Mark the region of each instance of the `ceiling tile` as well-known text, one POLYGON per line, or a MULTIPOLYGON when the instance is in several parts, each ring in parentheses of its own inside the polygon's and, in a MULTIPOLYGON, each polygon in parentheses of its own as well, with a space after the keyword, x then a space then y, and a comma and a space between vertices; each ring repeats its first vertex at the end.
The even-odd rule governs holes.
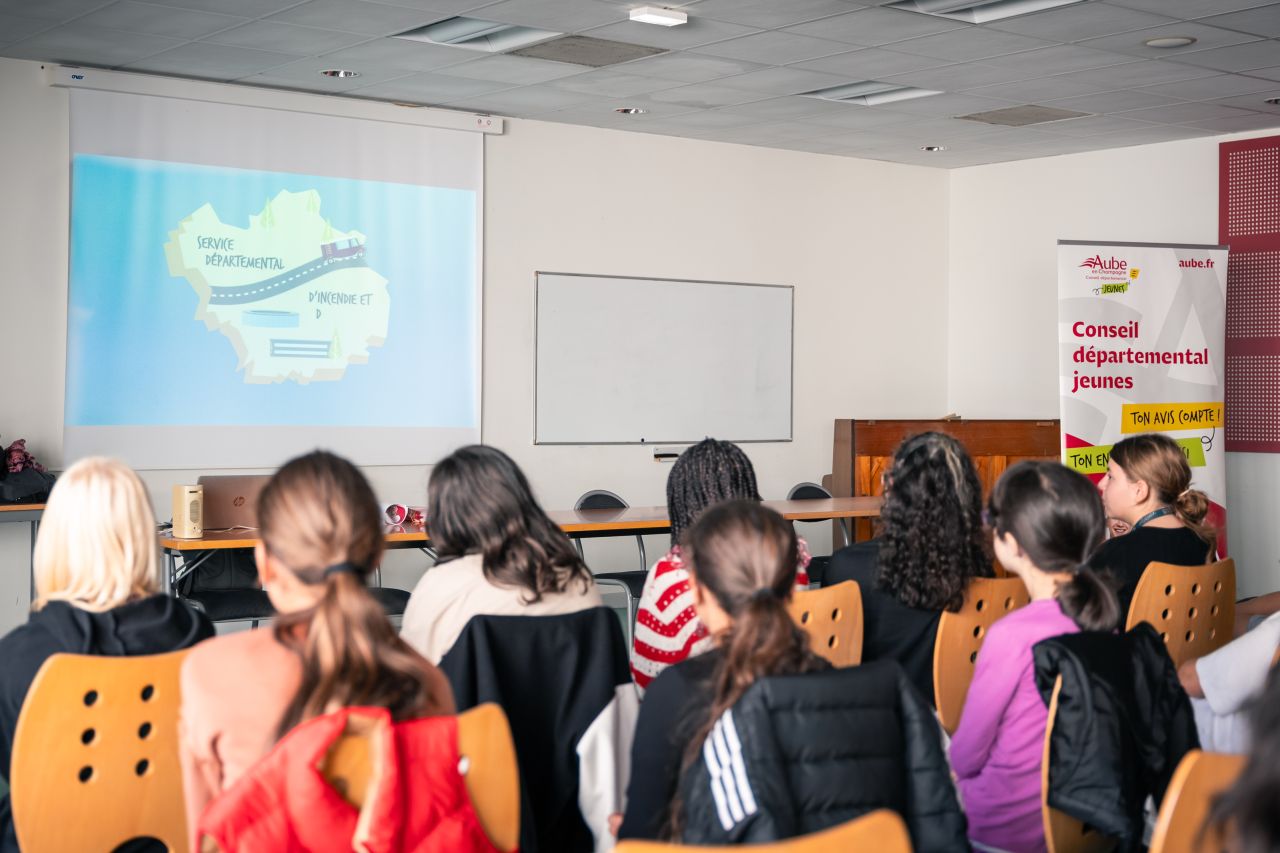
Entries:
POLYGON ((1062 75, 1062 79, 1096 85, 1105 91, 1139 87, 1211 75, 1212 71, 1178 63, 1153 60, 1141 60, 1104 68, 1088 70, 1062 75))
POLYGON ((1236 96, 1217 99, 1211 103, 1264 113, 1280 119, 1280 105, 1268 104, 1266 100, 1272 97, 1280 97, 1280 83, 1273 83, 1271 89, 1264 92, 1247 95, 1236 96))
POLYGON ((598 69, 547 84, 559 89, 612 98, 636 96, 678 86, 676 82, 630 74, 620 70, 598 69))
POLYGON ((1134 62, 1133 57, 1071 45, 1059 45, 985 60, 983 64, 999 68, 1024 71, 1029 76, 1046 76, 1134 62))
POLYGON ((397 33, 438 20, 443 17, 441 14, 356 0, 311 0, 271 16, 270 20, 355 33, 381 36, 397 33))
POLYGON ((628 71, 644 76, 689 83, 702 82, 763 69, 768 66, 739 60, 699 55, 695 53, 672 53, 646 58, 629 63, 624 66, 628 71))
POLYGON ((466 13, 478 12, 482 7, 493 4, 496 0, 376 0, 374 1, 388 5, 424 10, 442 15, 455 15, 466 13))
POLYGON ((485 56, 443 69, 439 73, 471 79, 496 81, 516 85, 529 85, 588 72, 588 67, 521 56, 494 55, 485 56))
POLYGON ((536 115, 588 103, 594 100, 593 96, 554 89, 550 87, 538 85, 521 87, 484 95, 468 96, 447 105, 454 107, 464 107, 472 111, 513 116, 523 116, 536 115))
POLYGON ((1183 100, 1198 100, 1220 98, 1266 91, 1275 87, 1273 82, 1250 76, 1224 74, 1145 87, 1141 91, 1183 100))
POLYGON ((36 3, 31 0, 0 0, 0 17, 14 14, 29 18, 48 21, 52 23, 66 22, 99 8, 109 5, 112 0, 40 0, 36 3))
POLYGON ((476 58, 476 52, 458 48, 428 44, 400 39, 382 38, 324 54, 322 58, 336 66, 363 70, 367 68, 396 68, 408 71, 430 71, 476 58))
POLYGON ((1280 81, 1280 65, 1270 68, 1254 69, 1249 71, 1247 76, 1276 81, 1280 81))
POLYGON ((892 75, 916 71, 947 64, 945 61, 887 50, 867 48, 797 64, 796 68, 846 76, 852 80, 879 80, 892 75))
POLYGON ((278 87, 324 93, 345 93, 360 87, 365 87, 406 76, 411 73, 400 69, 364 69, 357 78, 332 78, 321 75, 320 71, 330 66, 322 60, 308 58, 296 62, 274 67, 262 73, 238 79, 236 82, 250 85, 278 87))
POLYGON ((777 29, 850 12, 860 7, 844 0, 756 0, 704 0, 688 10, 691 17, 712 19, 766 29, 777 29))
POLYGON ((581 0, 505 0, 493 5, 484 6, 482 10, 473 12, 472 16, 484 19, 570 33, 628 20, 627 9, 603 3, 586 3, 581 0))
POLYGON ((1165 24, 1175 19, 1164 16, 1097 2, 1089 2, 990 23, 986 27, 1062 42, 1071 42, 1165 24))
POLYGON ((1083 46, 1146 58, 1176 60, 1193 52, 1248 42, 1257 38, 1229 30, 1206 26, 1193 22, 1176 22, 1167 25, 1081 42, 1083 46), (1143 42, 1155 38, 1182 36, 1196 39, 1195 44, 1180 48, 1154 48, 1146 46, 1143 42))
POLYGON ((741 59, 768 64, 783 65, 848 51, 847 44, 781 31, 770 31, 703 46, 698 49, 698 53, 741 59))
POLYGON ((795 68, 769 68, 722 79, 716 83, 727 87, 738 88, 767 95, 783 95, 798 94, 847 83, 847 77, 839 75, 826 74, 795 68))
POLYGON ((298 4, 299 0, 156 0, 161 5, 207 11, 249 18, 256 18, 271 14, 298 4))
MULTIPOLYGON (((1053 76, 1027 80, 1021 80, 966 90, 967 94, 1017 101, 1023 103, 1041 103, 1045 101, 1085 95, 1105 91, 1109 88, 1107 84, 1084 80, 1075 80, 1068 76, 1053 76)), ((1110 88, 1123 88, 1118 85, 1110 88)))
POLYGON ((304 56, 324 53, 360 43, 368 40, 368 36, 266 21, 256 21, 208 37, 203 41, 258 50, 268 50, 304 56))
POLYGON ((1174 99, 1150 93, 1144 90, 1120 90, 1051 101, 1042 105, 1063 109, 1099 114, 1109 113, 1167 105, 1178 102, 1174 99))
POLYGON ((1245 114, 1244 110, 1207 101, 1200 101, 1155 107, 1123 112, 1119 115, 1124 118, 1135 119, 1157 123, 1174 124, 1182 124, 1211 119, 1239 117, 1245 114))
POLYGON ((967 25, 940 17, 885 8, 869 8, 867 9, 788 28, 787 32, 816 36, 861 46, 873 47, 909 39, 962 28, 967 25))
POLYGON ((960 91, 977 87, 1016 81, 1024 79, 1027 75, 1020 70, 996 68, 978 63, 965 63, 915 71, 879 78, 887 81, 943 91, 960 91))
POLYGON ((692 17, 685 26, 663 27, 628 21, 609 24, 586 31, 587 35, 598 38, 648 46, 665 48, 673 50, 691 48, 706 44, 757 33, 758 29, 730 23, 692 17))
POLYGON ((842 105, 844 109, 843 113, 834 112, 806 117, 806 123, 853 131, 876 128, 880 129, 916 123, 920 117, 884 110, 879 108, 856 105, 842 105))
POLYGON ((1106 135, 1107 147, 1122 145, 1133 145, 1148 144, 1194 138, 1213 135, 1212 131, 1204 129, 1184 126, 1162 125, 1150 125, 1144 128, 1133 131, 1125 131, 1106 135))
POLYGON ((1273 3, 1263 7, 1200 19, 1199 23, 1272 38, 1280 37, 1280 4, 1273 3))
POLYGON ((473 95, 481 95, 510 88, 507 84, 465 79, 423 72, 353 90, 357 95, 431 104, 442 104, 473 95))
POLYGON ((5 48, 4 54, 11 57, 79 64, 100 65, 110 67, 127 64, 181 44, 181 40, 144 34, 108 32, 98 28, 72 23, 49 30, 5 48))
POLYGON ((1259 6, 1261 0, 1116 0, 1116 2, 1127 7, 1181 18, 1192 19, 1259 6))
POLYGON ((23 40, 51 27, 56 26, 56 22, 42 19, 21 17, 16 15, 0 13, 0 44, 6 44, 23 40))
POLYGON ((1280 41, 1270 40, 1263 40, 1233 46, 1187 53, 1180 53, 1170 61, 1174 61, 1224 71, 1240 72, 1258 68, 1269 68, 1280 64, 1280 41))
POLYGON ((245 18, 136 2, 124 0, 78 19, 77 24, 116 30, 165 36, 186 40, 197 39, 246 22, 245 18))
POLYGON ((893 50, 958 62, 976 60, 1051 46, 1050 42, 1026 36, 975 27, 894 43, 893 50))
POLYGON ((663 123, 667 126, 685 128, 734 128, 761 123, 760 118, 708 109, 700 109, 690 111, 671 118, 663 123))
POLYGON ((1242 116, 1212 119, 1189 123, 1194 127, 1223 133, 1248 131, 1274 128, 1280 131, 1280 116, 1253 113, 1242 116))
POLYGON ((848 105, 801 97, 782 97, 723 107, 720 111, 743 116, 753 117, 759 121, 807 118, 818 118, 836 112, 843 113, 848 110, 848 105))
POLYGON ((127 65, 127 69, 182 76, 225 80, 236 79, 296 60, 294 55, 205 43, 190 43, 127 65))
POLYGON ((1151 124, 1118 116, 1106 115, 1096 115, 1082 118, 1063 120, 1034 126, 1047 132, 1064 136, 1078 136, 1085 137, 1116 132, 1133 132, 1149 126, 1151 124))
POLYGON ((766 93, 751 92, 722 85, 718 82, 693 84, 653 93, 650 97, 656 101, 703 109, 745 103, 766 98, 766 93))

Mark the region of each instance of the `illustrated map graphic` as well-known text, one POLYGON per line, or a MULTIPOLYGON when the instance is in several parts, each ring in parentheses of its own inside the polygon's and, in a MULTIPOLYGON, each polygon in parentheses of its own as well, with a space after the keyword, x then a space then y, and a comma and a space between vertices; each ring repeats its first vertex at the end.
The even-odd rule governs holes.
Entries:
POLYGON ((296 193, 281 190, 243 229, 223 222, 210 204, 203 205, 181 221, 164 247, 171 276, 185 278, 200 299, 195 318, 226 337, 235 351, 247 384, 341 380, 349 364, 366 363, 370 348, 384 345, 391 311, 387 280, 367 265, 364 236, 359 231, 337 232, 321 214, 321 198, 315 190, 296 193))

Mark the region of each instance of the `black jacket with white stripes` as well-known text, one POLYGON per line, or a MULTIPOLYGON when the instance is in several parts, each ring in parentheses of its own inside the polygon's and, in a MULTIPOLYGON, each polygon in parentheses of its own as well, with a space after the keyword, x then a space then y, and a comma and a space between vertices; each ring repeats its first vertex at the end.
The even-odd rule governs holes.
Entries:
POLYGON ((702 760, 691 765, 680 782, 684 819, 683 842, 689 844, 736 844, 769 842, 823 830, 883 807, 898 812, 907 824, 915 851, 967 851, 966 821, 956 795, 936 718, 896 662, 886 660, 837 670, 762 679, 750 687, 737 703, 718 720, 702 748, 702 760))

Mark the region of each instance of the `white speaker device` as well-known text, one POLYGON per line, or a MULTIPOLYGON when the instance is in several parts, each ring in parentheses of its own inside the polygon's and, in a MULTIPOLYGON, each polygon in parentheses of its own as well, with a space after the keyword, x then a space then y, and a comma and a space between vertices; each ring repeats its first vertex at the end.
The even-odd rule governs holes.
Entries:
POLYGON ((174 538, 189 539, 200 539, 203 535, 203 485, 174 485, 173 490, 172 534, 174 538))

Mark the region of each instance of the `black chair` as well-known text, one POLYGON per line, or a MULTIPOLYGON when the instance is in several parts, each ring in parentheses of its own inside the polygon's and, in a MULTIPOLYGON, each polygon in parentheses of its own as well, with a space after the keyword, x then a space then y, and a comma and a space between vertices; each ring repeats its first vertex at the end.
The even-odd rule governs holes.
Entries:
MULTIPOLYGON (((818 484, 810 482, 801 482, 793 487, 787 495, 787 500, 816 500, 831 499, 835 497, 825 488, 818 484)), ((852 540, 846 518, 839 520, 843 541, 843 546, 848 546, 852 540)))
MULTIPOLYGON (((637 542, 640 562, 640 571, 607 572, 594 575, 597 584, 621 589, 627 600, 627 613, 624 635, 629 647, 640 598, 648 571, 648 566, 643 536, 638 534, 635 538, 637 542)), ((575 504, 575 510, 592 509, 626 509, 630 505, 617 494, 606 490, 594 490, 584 493, 575 504)), ((581 536, 571 536, 580 557, 585 560, 581 536)))

